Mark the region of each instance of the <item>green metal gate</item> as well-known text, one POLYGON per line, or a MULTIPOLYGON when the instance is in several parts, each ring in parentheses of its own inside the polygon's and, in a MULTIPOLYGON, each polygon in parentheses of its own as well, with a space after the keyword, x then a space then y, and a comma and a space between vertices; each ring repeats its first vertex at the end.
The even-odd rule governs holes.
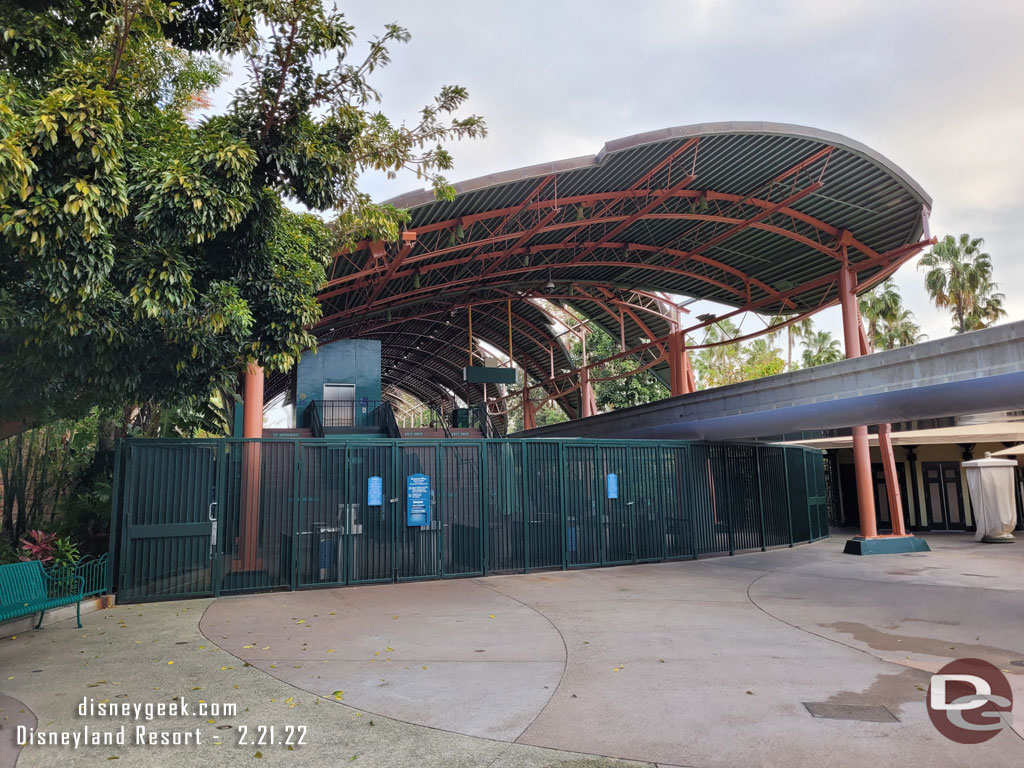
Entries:
POLYGON ((828 535, 823 462, 820 451, 788 446, 640 441, 522 440, 130 440, 119 445, 111 550, 117 561, 119 600, 125 602, 283 589, 296 589, 650 562, 781 546, 816 540, 828 535), (410 477, 421 477, 420 504, 429 498, 430 520, 424 525, 409 518, 410 477))

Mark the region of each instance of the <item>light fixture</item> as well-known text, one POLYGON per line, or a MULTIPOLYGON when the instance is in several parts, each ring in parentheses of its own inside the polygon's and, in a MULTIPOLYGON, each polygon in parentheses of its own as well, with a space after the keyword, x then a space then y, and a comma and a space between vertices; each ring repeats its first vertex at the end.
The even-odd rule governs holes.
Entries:
POLYGON ((549 277, 547 283, 542 287, 542 292, 548 295, 551 295, 555 293, 557 289, 555 284, 552 279, 551 271, 549 269, 549 277))
POLYGON ((704 314, 698 315, 696 319, 703 323, 708 323, 713 321, 717 318, 717 314, 713 313, 706 313, 704 314))

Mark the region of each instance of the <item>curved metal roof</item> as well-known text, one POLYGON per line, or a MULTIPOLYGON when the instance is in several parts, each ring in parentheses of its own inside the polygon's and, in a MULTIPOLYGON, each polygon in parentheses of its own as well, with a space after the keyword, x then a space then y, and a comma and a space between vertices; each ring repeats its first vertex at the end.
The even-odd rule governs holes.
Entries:
MULTIPOLYGON (((388 203, 411 210, 408 231, 399 243, 364 243, 353 253, 339 254, 320 297, 324 317, 315 329, 323 344, 341 337, 380 338, 385 357, 384 386, 408 391, 431 403, 448 397, 436 384, 477 401, 483 392, 461 382, 460 368, 468 363, 466 305, 473 305, 473 336, 507 350, 507 301, 512 301, 513 356, 571 415, 579 408, 578 393, 561 394, 551 377, 572 367, 542 308, 529 299, 550 295, 633 347, 666 336, 674 320, 656 300, 660 292, 698 298, 765 315, 799 316, 836 303, 838 272, 846 257, 863 290, 884 278, 921 248, 932 200, 904 171, 870 148, 840 135, 806 127, 769 123, 715 123, 670 128, 608 142, 598 154, 527 167, 458 183, 454 201, 438 201, 425 189, 394 198, 388 203)), ((653 369, 667 381, 664 361, 653 369)), ((665 351, 657 344, 648 352, 654 356, 665 351)))

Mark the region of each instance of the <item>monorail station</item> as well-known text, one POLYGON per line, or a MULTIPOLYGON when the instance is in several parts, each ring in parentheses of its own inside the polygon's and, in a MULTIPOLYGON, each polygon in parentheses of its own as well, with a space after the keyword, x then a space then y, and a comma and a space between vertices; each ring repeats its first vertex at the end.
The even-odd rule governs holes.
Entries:
MULTIPOLYGON (((719 398, 735 397, 732 388, 696 392, 690 353, 707 328, 722 320, 754 317, 741 339, 777 330, 835 304, 842 308, 847 364, 871 352, 861 324, 856 296, 881 282, 932 242, 927 228, 931 198, 898 166, 852 139, 810 128, 763 123, 723 123, 672 128, 612 141, 596 154, 500 173, 459 184, 451 203, 418 191, 389 201, 412 215, 397 242, 368 242, 336 256, 321 298, 318 347, 287 374, 268 376, 255 364, 247 371, 235 438, 218 441, 130 441, 120 456, 117 505, 120 600, 128 600, 649 562, 798 544, 829 536, 824 466, 820 450, 767 440, 809 427, 773 394, 808 385, 779 375, 776 388, 742 395, 745 405, 774 413, 770 426, 719 398), (593 387, 608 359, 594 361, 572 362, 560 309, 617 339, 631 373, 650 371, 666 385, 671 396, 660 403, 598 415, 593 387), (405 393, 436 412, 433 426, 400 427, 394 406, 405 393), (538 430, 536 412, 553 403, 568 420, 538 430), (270 403, 283 404, 289 427, 264 427, 270 403), (692 300, 709 300, 727 309, 692 317, 686 306, 692 300), (700 432, 687 431, 688 417, 712 409, 700 432), (524 430, 508 435, 508 413, 520 408, 524 430), (646 429, 654 406, 660 429, 646 429)), ((846 544, 851 553, 904 552, 928 548, 905 529, 903 513, 888 515, 891 531, 879 533, 875 506, 880 475, 887 510, 901 510, 901 493, 888 424, 877 411, 850 421, 839 407, 817 426, 851 428, 853 467, 845 492, 856 500, 859 533, 846 544), (871 464, 869 425, 882 460, 871 464)), ((828 397, 842 397, 842 386, 829 386, 828 397)))
MULTIPOLYGON (((218 751, 234 764, 421 766, 706 766, 1021 765, 1020 724, 983 743, 951 740, 934 724, 929 685, 955 661, 983 660, 1005 677, 992 694, 1021 707, 1020 596, 1024 591, 1019 545, 975 543, 976 502, 957 505, 966 477, 958 462, 1017 443, 1013 424, 974 423, 972 414, 1024 410, 1024 322, 873 353, 857 299, 931 245, 929 196, 899 166, 852 139, 812 128, 768 123, 719 123, 670 128, 608 142, 598 153, 463 181, 449 202, 422 190, 389 201, 410 214, 395 242, 365 242, 333 256, 312 349, 287 373, 244 372, 229 438, 124 439, 116 451, 110 553, 116 607, 83 615, 82 630, 26 629, 0 645, 0 727, 67 731, 69 701, 176 702, 221 708, 194 723, 201 746, 176 752, 104 745, 102 760, 129 758, 130 765, 207 764, 218 751), (698 389, 691 354, 779 330, 835 305, 841 310, 845 359, 725 386, 698 389), (597 382, 641 374, 658 378, 668 394, 635 407, 598 408, 597 382), (724 341, 710 331, 727 319, 741 330, 724 341)), ((28 745, 18 766, 52 764, 52 754, 28 745)))

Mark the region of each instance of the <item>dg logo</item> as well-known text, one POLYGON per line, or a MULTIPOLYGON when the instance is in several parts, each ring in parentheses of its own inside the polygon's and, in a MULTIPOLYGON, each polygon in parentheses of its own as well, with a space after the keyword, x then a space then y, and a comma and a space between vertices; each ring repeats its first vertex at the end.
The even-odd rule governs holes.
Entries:
POLYGON ((937 730, 952 741, 963 744, 979 744, 992 738, 1005 729, 1012 728, 1012 691, 1006 676, 995 666, 983 660, 967 658, 952 661, 932 676, 926 702, 929 716, 937 730))

